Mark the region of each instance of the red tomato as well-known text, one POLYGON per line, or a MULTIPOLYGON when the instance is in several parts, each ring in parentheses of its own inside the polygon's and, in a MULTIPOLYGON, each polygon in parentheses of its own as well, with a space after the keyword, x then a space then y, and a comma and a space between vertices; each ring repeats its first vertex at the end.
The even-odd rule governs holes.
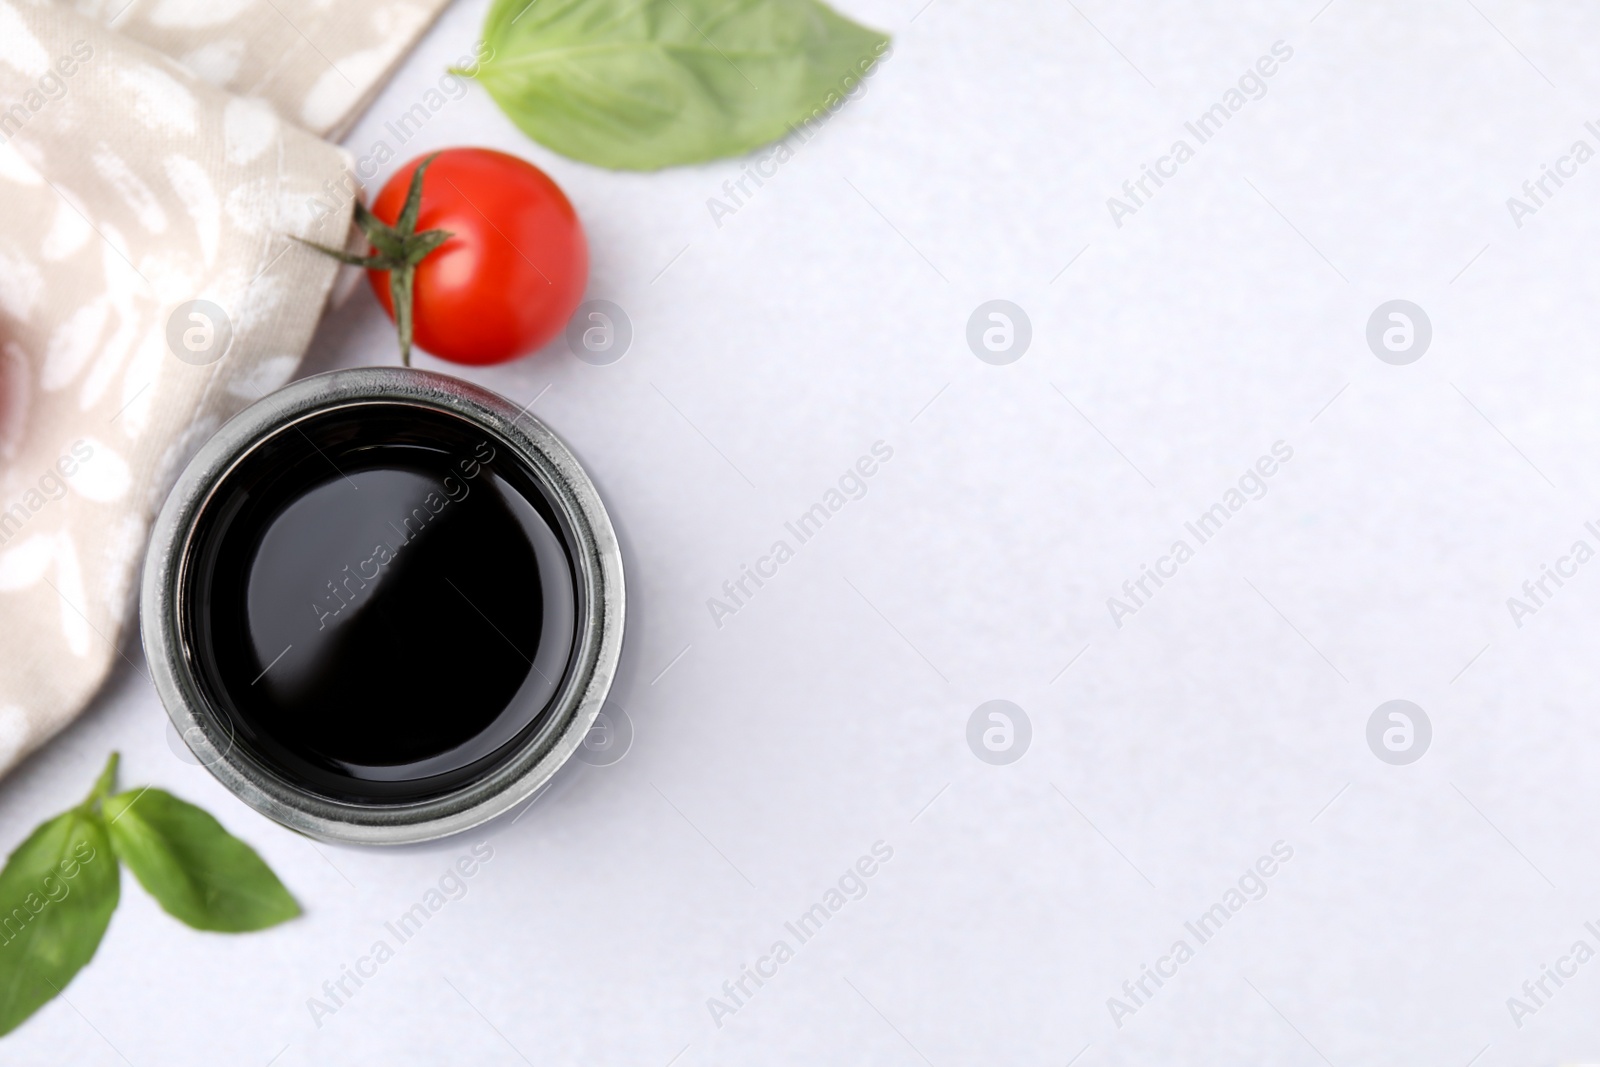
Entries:
MULTIPOLYGON (((460 148, 441 151, 425 173, 417 231, 443 228, 454 235, 417 266, 414 285, 414 339, 416 346, 442 359, 460 364, 483 365, 507 361, 536 351, 563 328, 584 295, 588 270, 587 243, 576 212, 559 187, 541 170, 520 158, 488 149, 460 148)), ((423 157, 410 161, 388 181, 371 207, 375 216, 394 226, 404 205, 411 176, 423 157)), ((375 295, 393 319, 388 271, 368 271, 375 295)))

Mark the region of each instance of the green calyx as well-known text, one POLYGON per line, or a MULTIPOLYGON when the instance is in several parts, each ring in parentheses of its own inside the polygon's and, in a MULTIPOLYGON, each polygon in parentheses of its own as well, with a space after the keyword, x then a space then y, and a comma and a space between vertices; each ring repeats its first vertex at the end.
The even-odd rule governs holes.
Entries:
POLYGON ((422 161, 413 173, 404 205, 396 224, 391 226, 377 217, 358 199, 354 206, 354 217, 373 250, 364 256, 297 238, 301 242, 342 262, 367 269, 387 272, 403 364, 409 368, 414 329, 413 318, 414 279, 416 266, 452 236, 452 232, 438 229, 414 232, 420 209, 425 171, 438 156, 437 152, 422 161))

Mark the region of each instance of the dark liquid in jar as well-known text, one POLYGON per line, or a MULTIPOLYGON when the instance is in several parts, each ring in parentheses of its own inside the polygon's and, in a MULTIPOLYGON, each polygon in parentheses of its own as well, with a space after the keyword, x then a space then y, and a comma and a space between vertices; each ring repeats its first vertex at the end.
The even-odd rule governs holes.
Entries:
POLYGON ((182 595, 188 600, 186 642, 223 733, 273 773, 313 793, 340 800, 394 804, 436 796, 480 779, 504 762, 541 726, 571 659, 578 605, 573 570, 560 523, 533 474, 514 459, 507 445, 464 420, 425 408, 385 403, 358 405, 313 416, 285 427, 244 457, 204 505, 186 556, 182 595))

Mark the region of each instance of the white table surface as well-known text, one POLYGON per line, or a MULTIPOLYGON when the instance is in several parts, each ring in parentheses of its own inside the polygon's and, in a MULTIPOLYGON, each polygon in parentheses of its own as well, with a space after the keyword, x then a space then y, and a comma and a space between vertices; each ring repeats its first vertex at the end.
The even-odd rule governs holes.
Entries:
MULTIPOLYGON (((85 718, 0 786, 5 842, 78 799, 114 746, 129 784, 156 783, 204 805, 262 852, 306 906, 304 918, 259 936, 200 935, 167 918, 132 881, 93 964, 0 1049, 5 1064, 935 1064, 1558 1064, 1600 1058, 1600 962, 1588 962, 1518 1027, 1506 1002, 1598 925, 1600 562, 1585 566, 1518 627, 1505 604, 1599 520, 1600 160, 1586 164, 1518 228, 1505 202, 1600 120, 1600 12, 1575 0, 1156 4, 855 0, 846 10, 895 34, 895 51, 854 101, 719 228, 706 208, 738 161, 646 175, 603 173, 529 143, 477 88, 434 118, 395 160, 456 143, 500 146, 545 166, 578 206, 592 245, 591 295, 623 306, 636 336, 620 363, 592 367, 557 343, 532 359, 464 375, 526 403, 575 448, 607 498, 628 562, 628 641, 615 696, 637 730, 631 752, 613 767, 572 764, 525 814, 455 840, 389 852, 314 845, 259 817, 169 748, 162 709, 142 675, 125 666, 85 718), (894 457, 745 607, 716 627, 706 604, 880 439, 894 457), (1105 205, 1281 39, 1293 59, 1119 229, 1105 205), (1156 560, 1278 440, 1294 458, 1119 629, 1105 602, 1156 560), (315 1022, 307 1005, 480 840, 494 858, 334 1014, 315 1022), (1432 322, 1432 346, 1410 366, 1380 362, 1364 340, 1369 314, 1396 297, 1417 302, 1432 322), (967 317, 992 297, 1024 307, 1034 339, 1019 362, 993 367, 967 348, 967 317), (1422 760, 1392 767, 1368 750, 1366 720, 1388 699, 1416 701, 1434 728, 1422 760), (967 747, 968 716, 994 698, 1023 707, 1034 735, 1021 761, 993 767, 967 747), (804 946, 785 929, 879 840, 894 857, 804 946), (1205 946, 1185 930, 1280 840, 1294 855, 1205 946), (1118 1027, 1106 1002, 1183 937, 1197 953, 1118 1027), (732 1015, 715 1021, 706 1003, 781 938, 799 950, 732 1015)), ((449 12, 347 140, 362 155, 473 40, 487 4, 464 0, 449 12)), ((324 323, 305 370, 393 361, 390 325, 363 290, 324 323)))

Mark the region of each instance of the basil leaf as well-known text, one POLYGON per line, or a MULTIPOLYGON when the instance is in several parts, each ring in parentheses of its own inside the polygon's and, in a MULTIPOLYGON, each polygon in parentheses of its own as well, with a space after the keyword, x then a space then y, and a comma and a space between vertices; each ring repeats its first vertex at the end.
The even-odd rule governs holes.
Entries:
POLYGON ((42 824, 11 854, 0 876, 0 1034, 9 1033, 57 994, 94 955, 119 900, 119 870, 101 818, 86 807, 78 807, 42 824))
POLYGON ((231 835, 208 813, 157 788, 118 794, 104 800, 104 810, 115 852, 168 913, 195 929, 228 932, 243 932, 267 928, 299 915, 301 909, 269 867, 249 845, 231 835))
POLYGON ((502 109, 528 136, 574 159, 612 168, 646 170, 740 154, 785 135, 796 125, 842 99, 887 49, 888 37, 849 20, 814 0, 495 0, 483 31, 490 58, 474 72, 502 109))

